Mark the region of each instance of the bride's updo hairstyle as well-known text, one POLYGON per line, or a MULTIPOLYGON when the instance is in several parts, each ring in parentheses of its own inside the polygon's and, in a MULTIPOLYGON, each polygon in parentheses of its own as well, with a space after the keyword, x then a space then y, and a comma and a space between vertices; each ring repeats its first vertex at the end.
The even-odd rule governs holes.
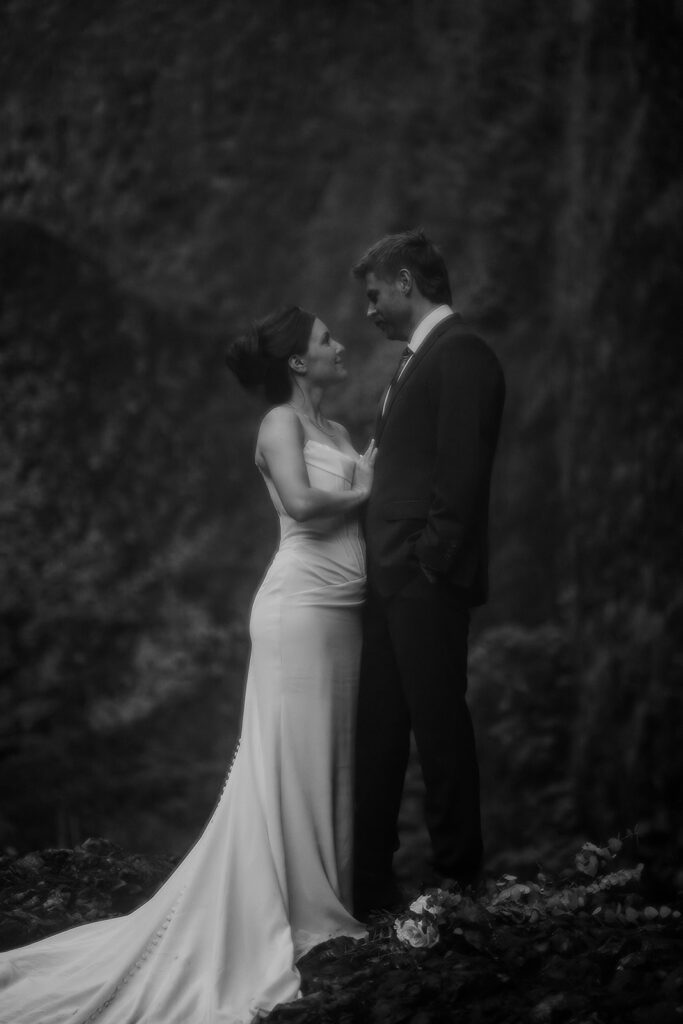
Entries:
POLYGON ((258 321, 253 322, 249 331, 229 344, 226 356, 226 364, 246 389, 263 393, 268 402, 276 405, 285 402, 291 397, 292 383, 288 359, 294 355, 304 355, 307 351, 315 316, 297 306, 287 306, 258 321))

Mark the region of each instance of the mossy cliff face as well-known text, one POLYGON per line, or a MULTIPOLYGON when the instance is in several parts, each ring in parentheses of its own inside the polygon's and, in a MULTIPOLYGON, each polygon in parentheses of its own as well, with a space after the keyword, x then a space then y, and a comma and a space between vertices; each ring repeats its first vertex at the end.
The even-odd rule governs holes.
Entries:
POLYGON ((480 646, 472 686, 480 693, 482 761, 494 785, 486 803, 512 808, 492 842, 509 844, 532 787, 544 785, 521 756, 526 801, 515 810, 515 746, 499 733, 519 713, 495 702, 505 672, 491 650, 530 651, 529 680, 547 660, 547 722, 560 729, 552 710, 557 658, 547 655, 548 629, 560 628, 576 680, 557 767, 573 829, 588 825, 593 836, 644 820, 668 838, 680 827, 673 793, 682 768, 674 724, 681 716, 674 647, 681 604, 675 466, 680 463, 680 241, 674 227, 681 211, 680 10, 673 2, 530 3, 315 3, 121 3, 101 12, 87 4, 26 0, 2 8, 0 183, 3 369, 8 388, 3 413, 3 655, 13 736, 2 743, 11 768, 31 784, 7 787, 5 838, 23 845, 74 841, 95 830, 148 846, 187 842, 210 805, 236 728, 249 599, 274 543, 274 525, 250 457, 260 408, 222 373, 222 346, 241 321, 290 298, 319 311, 347 346, 351 380, 330 405, 363 444, 397 349, 364 324, 362 294, 348 274, 355 257, 379 234, 420 223, 440 243, 452 269, 457 303, 491 341, 505 366, 509 390, 493 503, 493 600, 476 621, 480 646), (497 772, 500 750, 511 763, 507 777, 497 772))

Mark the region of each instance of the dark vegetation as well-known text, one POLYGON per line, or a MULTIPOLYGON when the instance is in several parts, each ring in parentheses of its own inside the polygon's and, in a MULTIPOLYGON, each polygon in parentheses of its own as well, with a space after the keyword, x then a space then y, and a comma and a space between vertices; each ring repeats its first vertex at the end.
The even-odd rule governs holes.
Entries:
MULTIPOLYGON (((594 1024, 673 1024, 683 1007, 683 900, 658 902, 638 854, 637 837, 613 838, 603 847, 588 843, 556 873, 538 872, 531 881, 508 875, 490 879, 476 891, 428 890, 396 916, 382 915, 372 921, 367 941, 336 939, 315 948, 301 962, 303 999, 276 1008, 267 1018, 274 1024, 375 1024, 439 1024, 456 1019, 467 1024, 582 1022, 594 1024)), ((56 849, 0 859, 0 948, 10 948, 71 926, 128 912, 153 893, 174 865, 167 859, 130 856, 106 840, 90 839, 74 850, 56 849)))
MULTIPOLYGON (((94 833, 147 855, 181 855, 213 807, 238 729, 250 599, 275 543, 275 524, 251 457, 260 408, 222 370, 222 346, 242 321, 290 298, 318 311, 347 345, 351 379, 330 406, 363 445, 396 350, 363 324, 363 301, 347 270, 368 243, 383 233, 420 223, 441 244, 452 272, 457 305, 490 340, 504 365, 510 387, 493 500, 493 600, 474 620, 471 692, 480 743, 490 874, 534 877, 539 863, 557 871, 584 838, 636 831, 655 900, 671 900, 683 886, 683 777, 681 657, 683 606, 680 478, 683 463, 681 225, 683 15, 675 0, 405 2, 358 0, 296 4, 270 0, 90 3, 26 0, 4 4, 0 15, 0 369, 3 385, 0 431, 0 841, 12 866, 29 849, 75 847, 94 833)), ((567 939, 609 979, 626 955, 654 956, 660 925, 598 925, 590 918, 567 939)), ((541 916, 527 942, 528 920, 511 922, 499 970, 509 976, 519 942, 560 944, 553 921, 541 916)), ((405 876, 420 862, 419 776, 414 766, 405 806, 405 876)), ((130 866, 130 879, 101 911, 111 913, 147 891, 130 866)), ((419 980, 431 972, 430 951, 398 961, 419 980)), ((486 957, 475 945, 465 951, 476 974, 486 957)), ((59 926, 81 912, 74 894, 59 926)), ((640 969, 633 960, 624 977, 637 986, 640 969)))
POLYGON ((680 1016, 683 985, 681 911, 674 906, 648 904, 641 890, 642 865, 627 864, 621 841, 613 838, 605 848, 586 843, 572 865, 552 876, 542 873, 526 883, 509 874, 489 883, 477 893, 435 890, 397 917, 377 920, 366 943, 332 942, 313 951, 303 963, 304 999, 278 1008, 267 1018, 272 1024, 332 1022, 386 1022, 390 1024, 439 1024, 456 1020, 469 1024, 548 1024, 563 1021, 610 1024, 670 1024, 680 1016))
POLYGON ((6 854, 0 858, 0 946, 3 950, 16 948, 68 928, 130 912, 152 895, 172 870, 174 863, 170 858, 127 855, 110 841, 91 838, 74 849, 47 849, 22 855, 6 854))

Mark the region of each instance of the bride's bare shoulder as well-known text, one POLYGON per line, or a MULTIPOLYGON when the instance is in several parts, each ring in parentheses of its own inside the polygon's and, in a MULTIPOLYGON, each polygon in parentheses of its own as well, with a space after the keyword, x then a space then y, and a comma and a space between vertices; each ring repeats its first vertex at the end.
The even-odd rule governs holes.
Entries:
POLYGON ((262 453, 269 448, 281 445, 283 441, 295 442, 299 447, 303 442, 304 431, 300 420, 295 411, 289 405, 281 405, 271 408, 261 421, 258 433, 256 446, 257 454, 262 453))
POLYGON ((302 429, 300 420, 293 408, 290 405, 282 405, 275 406, 268 411, 261 421, 259 428, 259 436, 277 433, 283 430, 287 432, 294 430, 298 431, 302 429))

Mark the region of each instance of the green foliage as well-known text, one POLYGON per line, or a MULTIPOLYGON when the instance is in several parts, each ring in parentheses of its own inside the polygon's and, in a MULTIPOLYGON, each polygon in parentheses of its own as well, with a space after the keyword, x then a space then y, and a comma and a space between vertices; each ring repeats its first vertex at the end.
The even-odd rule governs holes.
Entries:
POLYGON ((101 8, 55 0, 22 0, 0 10, 0 131, 2 418, 0 433, 0 673, 2 841, 27 846, 74 843, 93 831, 138 836, 147 817, 146 848, 186 845, 217 785, 237 728, 249 602, 274 542, 274 526, 251 461, 258 409, 221 375, 223 338, 242 320, 291 298, 320 311, 347 345, 351 380, 329 406, 364 444, 395 351, 362 324, 362 302, 347 272, 361 250, 383 232, 419 223, 440 242, 453 275, 457 306, 489 337, 505 368, 509 391, 492 501, 492 603, 474 619, 485 646, 474 654, 472 694, 480 726, 489 854, 501 870, 508 851, 520 867, 550 858, 575 835, 639 825, 644 860, 658 861, 663 886, 674 883, 680 860, 681 802, 680 580, 681 296, 681 16, 675 0, 550 4, 525 0, 395 5, 366 0, 298 6, 274 0, 184 0, 151 8, 131 0, 101 8))
POLYGON ((470 654, 470 701, 478 741, 485 836, 491 855, 486 863, 491 871, 532 870, 539 862, 549 865, 562 859, 577 840, 578 818, 571 782, 571 761, 579 686, 565 629, 556 624, 537 627, 506 626, 488 629, 479 636, 470 654))
POLYGON ((607 3, 582 24, 570 144, 578 151, 568 197, 568 244, 558 283, 565 293, 559 311, 564 319, 564 359, 570 382, 565 440, 563 501, 567 538, 564 548, 573 644, 580 682, 580 703, 576 726, 574 777, 582 826, 590 832, 635 821, 665 881, 674 879, 680 863, 683 810, 678 794, 683 773, 683 756, 670 727, 682 714, 680 642, 683 591, 678 570, 683 554, 677 510, 681 503, 681 461, 683 364, 672 327, 683 314, 681 290, 671 286, 683 255, 680 233, 669 231, 665 222, 683 198, 680 170, 681 140, 672 144, 671 127, 681 116, 680 65, 668 59, 681 37, 681 23, 670 4, 634 5, 632 24, 640 40, 635 46, 626 21, 616 30, 607 3), (614 159, 597 159, 593 146, 604 139, 614 159), (649 69, 653 52, 663 55, 656 72, 649 69), (572 296, 578 272, 581 276, 580 290, 572 296))
MULTIPOLYGON (((175 800, 193 781, 196 795, 218 785, 237 728, 245 653, 244 622, 238 608, 226 609, 223 593, 234 563, 249 566, 259 525, 227 558, 219 553, 241 520, 230 508, 248 446, 218 478, 221 428, 211 451, 206 432, 212 403, 220 406, 220 395, 211 395, 204 362, 196 358, 199 335, 187 346, 188 328, 154 312, 147 304, 115 287, 103 269, 34 226, 5 221, 0 249, 3 285, 0 365, 5 385, 0 442, 1 459, 0 626, 3 635, 0 751, 5 765, 0 784, 3 809, 2 840, 71 842, 96 824, 117 831, 113 810, 132 789, 147 815, 161 780, 167 791, 150 820, 158 824, 171 791, 175 800), (188 705, 200 702, 190 717, 202 731, 196 748, 214 755, 194 777, 177 745, 188 731, 188 705), (173 742, 158 731, 170 708, 183 709, 173 742), (227 509, 223 531, 216 525, 209 493, 227 509), (190 600, 201 578, 202 602, 190 600), (122 757, 130 772, 125 780, 118 763, 122 757), (186 772, 178 789, 179 766, 186 772), (147 776, 138 771, 146 758, 147 776)), ((241 437, 249 428, 235 408, 235 433, 241 437)), ((134 799, 128 806, 132 822, 137 813, 134 799)), ((207 336, 203 342, 211 352, 216 342, 207 336)), ((238 573, 233 592, 239 602, 238 573)))

